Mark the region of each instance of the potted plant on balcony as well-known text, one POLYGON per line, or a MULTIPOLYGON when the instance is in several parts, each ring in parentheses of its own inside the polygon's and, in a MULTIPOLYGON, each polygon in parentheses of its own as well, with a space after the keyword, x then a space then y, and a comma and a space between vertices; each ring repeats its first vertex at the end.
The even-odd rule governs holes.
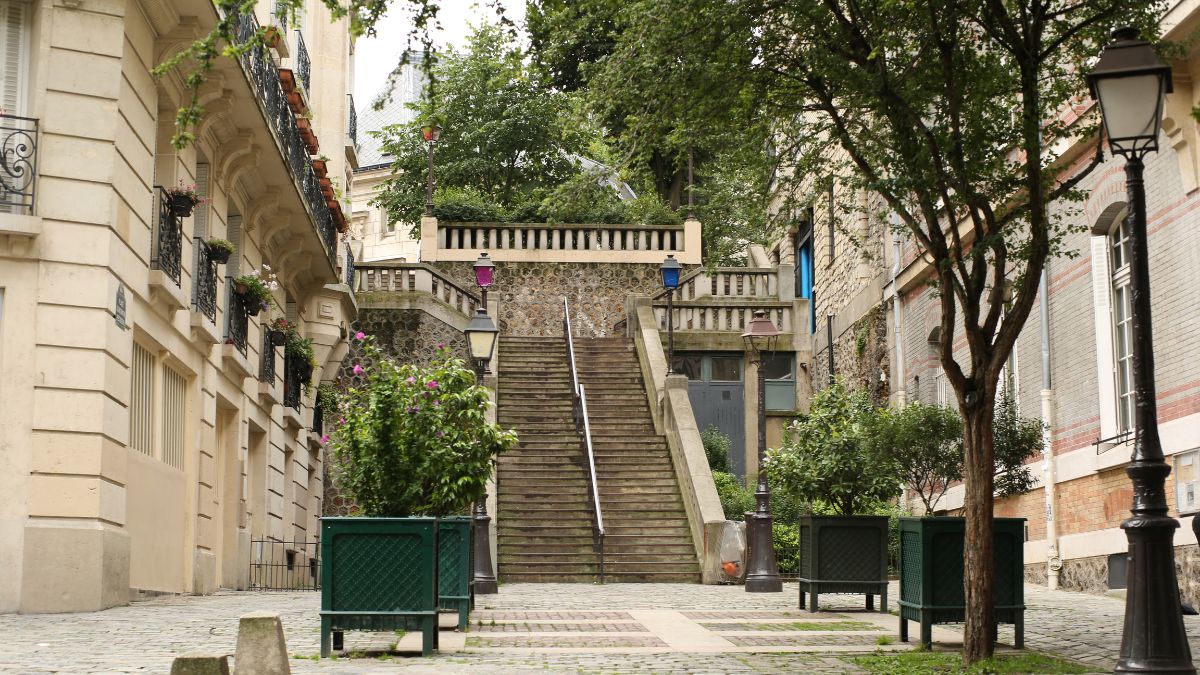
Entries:
POLYGON ((235 251, 235 247, 233 243, 221 238, 209 238, 204 241, 207 247, 209 259, 218 264, 226 264, 231 256, 235 251))
POLYGON ((279 286, 276 275, 267 264, 263 264, 261 270, 253 270, 249 273, 233 278, 234 292, 243 297, 243 306, 247 314, 254 315, 268 308, 274 302, 273 293, 279 286))
POLYGON ((304 387, 306 396, 311 395, 312 385, 312 375, 317 364, 313 347, 313 339, 302 337, 295 325, 289 322, 285 322, 287 326, 284 343, 285 354, 295 366, 301 383, 304 387))
POLYGON ((291 69, 279 68, 279 78, 281 87, 285 93, 290 93, 295 89, 296 83, 294 73, 291 69))
MULTIPOLYGON (((363 624, 359 617, 369 615, 373 629, 421 628, 425 654, 436 648, 439 575, 447 563, 455 562, 457 574, 469 574, 467 551, 454 555, 438 537, 448 515, 463 512, 484 494, 496 454, 516 445, 516 435, 484 419, 489 402, 487 390, 476 384, 474 373, 443 347, 429 366, 394 361, 376 347, 372 339, 360 333, 355 335, 356 375, 364 379, 361 386, 347 388, 331 418, 338 420, 330 442, 332 481, 362 510, 359 518, 322 518, 323 573, 322 596, 322 655, 329 654, 331 633, 363 624), (369 556, 363 543, 368 536, 374 549, 369 556)), ((469 545, 469 528, 463 528, 466 538, 456 540, 469 545)))
POLYGON ((277 26, 273 25, 268 25, 263 30, 263 42, 268 48, 277 49, 279 46, 283 38, 282 30, 277 26))
POLYGON ((329 160, 328 156, 322 154, 318 157, 312 160, 312 165, 315 173, 319 179, 327 180, 327 164, 329 160))
POLYGON ((270 329, 269 336, 271 345, 275 347, 285 346, 289 334, 295 333, 296 329, 295 324, 282 317, 278 317, 270 325, 270 329))
POLYGON ((204 198, 199 195, 195 184, 186 184, 181 180, 176 187, 166 188, 171 214, 178 217, 189 217, 196 206, 204 203, 204 198))
POLYGON ((873 595, 881 595, 881 611, 887 612, 888 516, 872 515, 900 493, 900 483, 893 464, 868 441, 876 412, 865 391, 848 391, 840 380, 814 395, 809 415, 789 425, 782 447, 770 451, 765 465, 773 481, 787 495, 814 506, 809 510, 837 515, 801 515, 799 526, 800 587, 799 606, 805 608, 805 593, 811 596, 809 611, 818 611, 820 593, 866 594, 866 608, 873 609, 873 595))
MULTIPOLYGON (((927 516, 899 518, 900 638, 907 641, 909 620, 919 621, 921 643, 930 644, 932 624, 961 622, 965 616, 963 547, 966 521, 960 517, 932 516, 949 487, 962 479, 963 464, 962 423, 956 412, 947 408, 917 404, 882 415, 874 441, 881 452, 889 455, 909 489, 919 495, 927 516)), ((1041 420, 1020 418, 1013 400, 1005 396, 997 405, 994 423, 995 489, 998 498, 1027 492, 1033 486, 1033 477, 1025 461, 1041 449, 1043 428, 1041 420)), ((996 574, 995 621, 1015 624, 1017 647, 1023 642, 1023 576, 1024 518, 995 518, 993 524, 993 547, 996 574)))

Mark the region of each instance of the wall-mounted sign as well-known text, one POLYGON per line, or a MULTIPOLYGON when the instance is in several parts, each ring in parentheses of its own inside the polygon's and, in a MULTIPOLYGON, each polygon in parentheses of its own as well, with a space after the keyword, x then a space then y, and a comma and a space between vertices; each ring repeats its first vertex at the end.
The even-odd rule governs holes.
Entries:
POLYGON ((126 322, 126 309, 127 311, 126 297, 123 284, 119 283, 116 294, 114 315, 116 325, 123 330, 129 329, 126 322))

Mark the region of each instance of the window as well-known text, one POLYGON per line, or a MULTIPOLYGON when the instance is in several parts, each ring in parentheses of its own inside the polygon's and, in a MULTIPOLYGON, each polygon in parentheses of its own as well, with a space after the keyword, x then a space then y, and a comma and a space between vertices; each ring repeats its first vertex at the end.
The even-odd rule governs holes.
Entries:
POLYGON ((711 381, 723 381, 734 382, 741 381, 742 377, 741 368, 743 359, 739 356, 713 356, 711 359, 711 381))
POLYGON ((1180 454, 1175 457, 1176 501, 1178 514, 1182 514, 1200 511, 1197 501, 1198 468, 1200 470, 1200 451, 1195 450, 1180 454))
POLYGON ((159 459, 177 469, 183 469, 185 441, 187 377, 158 359, 152 351, 135 342, 133 348, 131 376, 130 431, 130 447, 145 455, 159 459))
POLYGON ((162 427, 163 461, 179 470, 183 468, 186 401, 186 378, 169 366, 164 365, 163 400, 163 422, 162 427))
POLYGON ((1116 386, 1117 432, 1128 432, 1134 427, 1134 397, 1132 375, 1131 297, 1130 286, 1130 269, 1129 265, 1130 247, 1128 225, 1123 213, 1117 217, 1109 236, 1109 252, 1112 295, 1112 320, 1115 381, 1116 386))
POLYGON ((816 333, 816 322, 815 303, 813 296, 814 269, 813 264, 813 208, 807 207, 805 217, 799 224, 799 230, 796 239, 796 298, 809 300, 809 320, 811 333, 816 333))
POLYGON ((155 397, 155 358, 151 352, 135 342, 133 346, 130 421, 130 446, 136 450, 150 456, 154 456, 153 427, 153 409, 155 397))
POLYGON ((771 355, 764 359, 765 391, 765 406, 767 410, 792 411, 796 409, 796 389, 795 384, 794 355, 789 353, 771 355))
POLYGON ((29 40, 30 31, 28 27, 32 6, 28 3, 17 0, 0 0, 0 109, 11 115, 24 115, 25 80, 27 76, 29 40))
POLYGON ((939 366, 935 372, 934 380, 936 395, 936 401, 938 406, 946 406, 950 403, 949 389, 946 377, 943 369, 939 366))

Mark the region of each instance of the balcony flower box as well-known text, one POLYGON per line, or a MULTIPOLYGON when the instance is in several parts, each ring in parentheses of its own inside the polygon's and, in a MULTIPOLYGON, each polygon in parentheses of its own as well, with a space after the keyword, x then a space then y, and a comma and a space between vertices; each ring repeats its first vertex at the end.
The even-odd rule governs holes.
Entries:
POLYGON ((219 264, 226 264, 234 252, 234 245, 228 240, 212 238, 205 241, 209 260, 219 264))
POLYGON ((887 613, 887 586, 889 526, 887 516, 805 516, 800 518, 799 529, 800 557, 799 588, 799 607, 804 610, 806 593, 810 594, 809 612, 817 612, 820 593, 847 594, 865 594, 867 610, 873 609, 874 595, 879 595, 881 602, 880 611, 887 613))
POLYGON ((176 217, 190 217, 196 205, 204 204, 204 198, 199 195, 195 185, 185 185, 181 179, 178 186, 166 189, 168 203, 171 214, 176 217))
POLYGON ((310 133, 307 137, 303 136, 302 137, 309 155, 315 155, 319 150, 319 143, 315 135, 310 133))
POLYGON ((339 233, 345 233, 348 229, 348 224, 341 206, 340 202, 334 201, 328 204, 336 227, 339 233))
POLYGON ((284 346, 286 342, 286 334, 283 330, 273 329, 270 332, 270 342, 272 346, 277 347, 284 346))
POLYGON ((323 181, 328 180, 327 175, 327 162, 323 159, 312 159, 312 165, 313 169, 318 178, 323 181))
POLYGON ((283 38, 282 32, 279 27, 271 25, 273 26, 267 26, 264 31, 264 42, 267 47, 278 50, 283 38))
MULTIPOLYGON (((908 640, 908 620, 920 622, 920 642, 927 647, 931 644, 932 625, 938 623, 959 623, 965 620, 964 573, 964 559, 965 519, 960 517, 904 517, 899 519, 900 637, 903 642, 908 640)), ((1015 627, 1015 648, 1023 648, 1024 518, 994 518, 993 523, 993 552, 995 564, 994 613, 996 623, 1012 623, 1015 627)))
POLYGON ((296 86, 295 77, 293 71, 289 69, 281 69, 279 71, 279 78, 281 87, 285 93, 290 93, 295 90, 296 86))
POLYGON ((298 89, 292 91, 287 94, 289 106, 295 114, 302 115, 307 112, 307 107, 304 98, 298 89))

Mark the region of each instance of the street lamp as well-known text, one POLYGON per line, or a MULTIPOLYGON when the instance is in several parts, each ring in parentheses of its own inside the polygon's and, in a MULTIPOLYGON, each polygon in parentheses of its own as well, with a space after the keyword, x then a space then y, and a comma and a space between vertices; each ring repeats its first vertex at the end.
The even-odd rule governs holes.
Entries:
MULTIPOLYGON (((474 566, 472 578, 475 594, 495 594, 499 590, 491 558, 490 531, 490 518, 487 512, 486 495, 475 502, 473 517, 474 566)), ((474 365, 477 378, 481 380, 493 355, 499 331, 485 309, 479 308, 464 331, 467 339, 470 357, 474 365)))
POLYGON ((747 536, 751 558, 748 562, 745 592, 782 592, 782 586, 773 543, 772 520, 769 503, 770 492, 764 464, 766 448, 765 431, 765 369, 764 356, 772 354, 775 350, 780 332, 774 324, 766 315, 766 311, 757 309, 742 336, 757 373, 757 398, 758 474, 755 512, 747 515, 747 536))
POLYGON ((673 254, 669 254, 660 267, 660 271, 662 283, 667 292, 667 305, 668 349, 667 359, 668 363, 667 375, 674 374, 673 363, 673 294, 679 283, 682 266, 673 254))
POLYGON ((477 285, 481 288, 482 294, 482 304, 486 310, 487 305, 487 293, 489 288, 493 285, 495 265, 489 257, 487 252, 481 252, 474 264, 473 268, 477 285))
POLYGON ((1136 28, 1120 28, 1113 33, 1114 42, 1103 49, 1096 67, 1086 76, 1094 99, 1099 101, 1104 128, 1113 153, 1125 157, 1130 256, 1132 363, 1135 398, 1135 445, 1127 473, 1133 484, 1132 516, 1121 524, 1128 537, 1127 599, 1122 641, 1116 672, 1195 673, 1181 615, 1172 536, 1179 523, 1169 515, 1164 484, 1171 467, 1165 462, 1158 433, 1152 338, 1145 193, 1143 177, 1143 157, 1156 150, 1165 95, 1172 91, 1171 68, 1160 61, 1150 43, 1140 40, 1136 28))
POLYGON ((434 145, 439 141, 442 127, 436 124, 422 126, 422 134, 428 148, 427 153, 428 163, 425 216, 433 217, 433 167, 434 145))

